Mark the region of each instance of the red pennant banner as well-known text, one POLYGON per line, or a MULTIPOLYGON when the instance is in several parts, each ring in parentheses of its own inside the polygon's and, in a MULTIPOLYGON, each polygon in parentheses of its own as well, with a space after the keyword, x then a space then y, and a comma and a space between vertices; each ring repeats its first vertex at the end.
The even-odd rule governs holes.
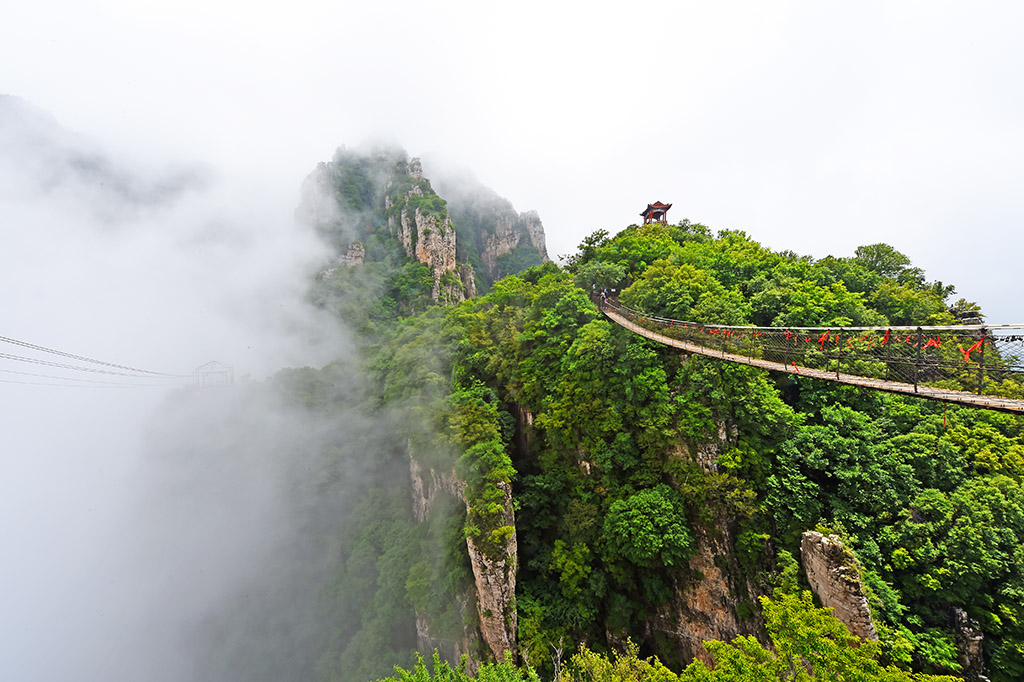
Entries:
POLYGON ((966 350, 959 346, 960 351, 964 354, 964 358, 965 362, 971 362, 970 354, 974 351, 980 349, 983 343, 983 340, 980 340, 966 350))

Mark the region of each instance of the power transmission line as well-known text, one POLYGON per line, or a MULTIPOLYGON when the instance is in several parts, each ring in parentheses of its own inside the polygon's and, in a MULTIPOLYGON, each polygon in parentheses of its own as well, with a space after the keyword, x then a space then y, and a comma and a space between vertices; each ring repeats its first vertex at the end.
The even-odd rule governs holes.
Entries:
POLYGON ((0 379, 0 383, 26 385, 57 387, 72 388, 141 388, 149 387, 166 388, 166 385, 154 384, 121 384, 115 383, 95 385, 60 383, 35 382, 14 380, 0 379))
POLYGON ((43 374, 6 369, 0 369, 0 372, 40 378, 55 379, 63 381, 80 382, 75 384, 45 384, 34 382, 30 382, 11 380, 0 380, 4 383, 23 383, 36 385, 69 386, 76 386, 82 384, 100 385, 95 387, 111 387, 162 386, 166 387, 166 384, 142 384, 101 380, 85 379, 66 376, 43 374))
MULTIPOLYGON (((116 363, 113 363, 42 346, 7 337, 0 336, 0 342, 11 344, 80 361, 152 376, 160 376, 170 378, 188 378, 188 375, 173 374, 138 368, 116 363)), ((78 370, 99 372, 100 370, 85 368, 79 366, 65 365, 30 359, 22 356, 16 356, 4 354, 0 354, 3 358, 37 363, 78 370)), ((122 374, 118 372, 104 372, 114 374, 122 374)))
MULTIPOLYGON (((7 359, 53 367, 81 371, 103 374, 145 378, 187 378, 187 375, 173 375, 161 373, 149 373, 143 374, 100 369, 78 365, 73 365, 34 358, 3 353, 0 353, 0 359, 7 359)), ((119 366, 108 363, 103 363, 109 366, 119 366)))

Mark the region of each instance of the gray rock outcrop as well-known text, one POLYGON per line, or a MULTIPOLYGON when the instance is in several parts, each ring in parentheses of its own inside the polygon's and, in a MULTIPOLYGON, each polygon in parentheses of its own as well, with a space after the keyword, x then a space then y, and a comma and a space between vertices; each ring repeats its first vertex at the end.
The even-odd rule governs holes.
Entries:
MULTIPOLYGON (((481 634, 496 661, 504 660, 506 652, 516 655, 516 643, 518 627, 515 600, 518 554, 516 536, 514 532, 504 542, 500 556, 495 558, 480 549, 471 537, 466 538, 475 582, 481 634)), ((514 526, 514 511, 510 485, 506 483, 498 483, 505 493, 503 503, 504 525, 514 526)))
MULTIPOLYGON (((478 547, 471 537, 467 537, 466 542, 474 580, 473 594, 460 597, 461 610, 469 609, 474 601, 479 624, 479 632, 465 628, 455 642, 443 640, 433 633, 429 617, 418 613, 416 622, 418 643, 425 651, 433 648, 453 652, 455 660, 463 654, 468 655, 471 672, 482 662, 475 659, 473 641, 482 641, 495 660, 502 661, 508 652, 515 656, 518 627, 515 605, 518 553, 516 537, 514 532, 503 542, 499 556, 490 556, 478 547)), ((414 457, 410 457, 414 518, 421 523, 426 520, 439 495, 451 495, 466 503, 465 484, 452 472, 440 472, 422 467, 414 457)), ((514 511, 510 485, 499 484, 504 493, 502 524, 514 527, 514 511)))
POLYGON ((951 619, 954 631, 958 655, 957 659, 962 668, 958 674, 962 676, 965 682, 989 682, 989 678, 984 675, 984 655, 983 650, 984 638, 983 633, 977 621, 971 619, 967 612, 960 608, 954 607, 951 613, 951 619))
POLYGON ((408 190, 396 196, 386 196, 385 204, 391 234, 401 243, 406 255, 429 267, 433 282, 432 297, 435 301, 452 304, 465 300, 467 294, 460 268, 456 261, 457 251, 455 228, 446 210, 423 210, 423 199, 439 199, 422 177, 422 170, 418 159, 412 159, 409 165, 408 175, 414 182, 408 190))
POLYGON ((801 562, 812 589, 824 606, 833 609, 833 613, 855 636, 865 639, 877 640, 878 636, 872 621, 870 609, 864 593, 855 558, 836 534, 826 536, 816 530, 803 533, 801 545, 801 562))
POLYGON ((536 211, 529 211, 516 215, 510 210, 506 213, 496 214, 493 231, 484 237, 481 254, 488 276, 495 280, 499 275, 498 258, 512 253, 525 240, 538 251, 541 257, 546 261, 547 255, 544 230, 539 216, 536 211))

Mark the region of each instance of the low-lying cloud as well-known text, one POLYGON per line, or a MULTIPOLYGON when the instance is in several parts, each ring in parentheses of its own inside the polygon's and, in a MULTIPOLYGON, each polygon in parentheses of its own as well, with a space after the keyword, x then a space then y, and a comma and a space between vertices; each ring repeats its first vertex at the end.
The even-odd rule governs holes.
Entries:
MULTIPOLYGON (((243 619, 239 634, 258 630, 243 617, 267 612, 272 584, 296 587, 325 566, 330 547, 296 547, 295 523, 311 523, 294 496, 322 466, 309 443, 328 431, 337 440, 353 422, 314 419, 282 407, 252 384, 287 366, 320 366, 351 351, 344 329, 305 301, 308 282, 327 257, 326 247, 292 218, 300 184, 274 192, 204 167, 168 167, 153 159, 145 169, 111 157, 19 100, 0 96, 0 288, 5 292, 0 335, 77 355, 180 376, 103 374, 13 360, 0 359, 0 426, 5 436, 0 458, 0 581, 3 585, 0 678, 8 680, 204 680, 216 668, 226 680, 243 644, 223 641, 224 657, 218 662, 196 639, 224 637, 224 606, 243 619), (192 369, 212 359, 234 365, 235 389, 189 390, 192 369)), ((68 365, 106 367, 4 343, 0 352, 68 365)), ((283 668, 245 677, 258 680, 293 671, 283 668)), ((279 615, 277 625, 299 627, 297 617, 279 615)), ((316 602, 308 593, 287 598, 291 604, 316 602)))

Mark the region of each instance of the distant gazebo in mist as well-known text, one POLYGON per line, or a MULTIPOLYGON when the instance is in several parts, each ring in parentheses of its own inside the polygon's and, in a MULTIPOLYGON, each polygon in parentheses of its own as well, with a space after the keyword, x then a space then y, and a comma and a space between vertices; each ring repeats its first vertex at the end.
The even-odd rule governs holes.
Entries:
POLYGON ((226 386, 233 385, 234 381, 233 366, 215 361, 211 361, 196 368, 193 372, 194 386, 199 387, 226 386))
POLYGON ((644 224, 649 224, 657 222, 663 224, 667 224, 667 211, 671 208, 672 204, 665 204, 659 201, 657 201, 652 204, 648 204, 646 209, 640 214, 644 219, 644 224))

